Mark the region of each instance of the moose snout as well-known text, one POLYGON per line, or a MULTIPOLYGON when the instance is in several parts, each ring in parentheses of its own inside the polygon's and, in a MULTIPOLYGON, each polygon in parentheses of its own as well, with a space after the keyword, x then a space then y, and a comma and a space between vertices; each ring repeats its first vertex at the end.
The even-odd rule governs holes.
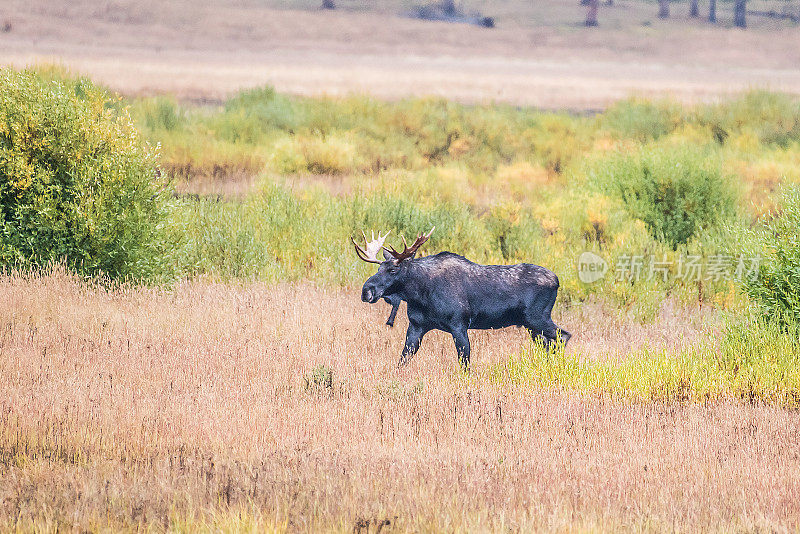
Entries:
POLYGON ((375 287, 371 285, 365 285, 362 290, 362 293, 361 297, 363 302, 373 303, 378 300, 376 296, 377 295, 377 291, 375 287))

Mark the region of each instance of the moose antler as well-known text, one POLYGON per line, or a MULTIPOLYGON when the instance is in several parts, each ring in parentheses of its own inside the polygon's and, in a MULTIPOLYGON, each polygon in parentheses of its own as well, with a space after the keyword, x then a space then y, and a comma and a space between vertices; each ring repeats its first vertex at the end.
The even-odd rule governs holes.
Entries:
POLYGON ((362 230, 362 235, 364 238, 365 244, 365 248, 360 247, 351 237, 351 240, 355 246, 356 252, 360 259, 366 262, 379 264, 383 262, 377 259, 377 253, 383 248, 383 244, 390 231, 387 231, 386 235, 381 236, 380 231, 376 240, 373 231, 371 234, 373 240, 368 242, 366 236, 362 230))
POLYGON ((429 238, 435 228, 435 226, 426 234, 420 234, 412 246, 409 248, 403 236, 404 248, 403 252, 397 252, 393 247, 385 248, 386 251, 393 256, 395 261, 399 263, 400 262, 413 256, 416 252, 429 238))

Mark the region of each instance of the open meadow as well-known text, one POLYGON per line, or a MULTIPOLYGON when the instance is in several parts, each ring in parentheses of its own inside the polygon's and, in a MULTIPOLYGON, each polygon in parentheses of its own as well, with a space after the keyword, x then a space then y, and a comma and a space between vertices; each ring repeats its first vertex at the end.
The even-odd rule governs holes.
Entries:
MULTIPOLYGON (((400 18, 412 2, 342 0, 332 13, 309 1, 10 1, 0 7, 0 442, 0 532, 619 532, 787 532, 800 530, 800 121, 797 24, 751 15, 747 31, 730 28, 732 3, 719 0, 719 26, 687 17, 688 3, 673 2, 670 20, 657 19, 655 2, 617 0, 601 9, 599 29, 581 28, 585 7, 548 0, 469 3, 497 20, 495 30, 400 18), (521 328, 471 332, 471 370, 461 369, 450 333, 430 331, 408 366, 397 367, 409 323, 403 303, 394 328, 385 325, 390 306, 361 302, 361 286, 377 267, 358 260, 350 239, 387 231, 392 247, 436 226, 419 257, 450 250, 482 264, 534 263, 552 269, 560 283, 552 320, 573 334, 568 344, 546 349, 521 328)), ((791 4, 751 0, 752 9, 792 8, 791 4)))
MULTIPOLYGON (((322 288, 309 284, 223 284, 201 281, 180 284, 172 290, 90 287, 59 271, 37 278, 9 277, 0 281, 1 346, 0 375, 0 525, 3 530, 162 530, 339 531, 343 532, 536 530, 721 531, 794 530, 800 527, 800 412, 733 397, 686 403, 668 398, 671 376, 654 385, 653 398, 627 399, 625 391, 575 391, 561 386, 556 376, 546 384, 511 381, 505 374, 510 356, 524 350, 527 336, 516 330, 474 334, 476 360, 471 377, 458 371, 450 336, 431 334, 409 368, 395 369, 405 319, 392 330, 383 324, 388 307, 359 303, 355 290, 322 288)), ((590 312, 566 311, 558 319, 575 330, 575 349, 605 360, 604 347, 672 347, 676 321, 688 344, 703 344, 703 318, 693 311, 646 326, 619 319, 612 310, 593 305, 590 312)))

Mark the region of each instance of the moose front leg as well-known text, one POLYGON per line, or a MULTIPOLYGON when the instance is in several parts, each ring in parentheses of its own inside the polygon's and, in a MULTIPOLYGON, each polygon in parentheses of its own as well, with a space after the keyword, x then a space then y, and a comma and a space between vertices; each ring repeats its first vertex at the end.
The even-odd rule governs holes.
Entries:
POLYGON ((397 367, 402 367, 408 364, 411 359, 418 350, 420 346, 423 337, 428 330, 418 324, 410 323, 407 332, 405 344, 397 367))
POLYGON ((470 344, 466 328, 460 328, 452 332, 452 334, 461 366, 464 371, 469 371, 470 365, 470 344))

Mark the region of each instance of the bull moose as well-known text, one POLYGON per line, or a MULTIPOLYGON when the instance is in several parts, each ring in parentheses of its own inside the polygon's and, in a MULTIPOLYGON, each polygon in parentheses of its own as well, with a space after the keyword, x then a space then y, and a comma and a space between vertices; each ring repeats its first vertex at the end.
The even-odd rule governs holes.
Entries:
POLYGON ((362 289, 361 300, 372 304, 383 298, 393 306, 391 318, 392 323, 401 299, 406 301, 409 324, 399 366, 405 366, 417 351, 425 334, 431 330, 437 329, 450 333, 453 337, 460 362, 465 369, 469 368, 470 356, 469 329, 492 329, 513 326, 525 327, 534 340, 541 340, 547 348, 559 341, 565 345, 572 335, 558 326, 550 319, 559 286, 558 278, 552 271, 536 265, 523 263, 514 265, 482 265, 474 263, 459 255, 449 252, 416 258, 417 250, 431 237, 434 227, 426 234, 421 234, 409 248, 403 238, 404 250, 400 253, 392 247, 383 247, 386 235, 365 244, 366 248, 362 248, 351 238, 357 254, 363 261, 379 264, 378 271, 366 281, 362 289), (383 249, 385 261, 377 260, 377 251, 383 249))

